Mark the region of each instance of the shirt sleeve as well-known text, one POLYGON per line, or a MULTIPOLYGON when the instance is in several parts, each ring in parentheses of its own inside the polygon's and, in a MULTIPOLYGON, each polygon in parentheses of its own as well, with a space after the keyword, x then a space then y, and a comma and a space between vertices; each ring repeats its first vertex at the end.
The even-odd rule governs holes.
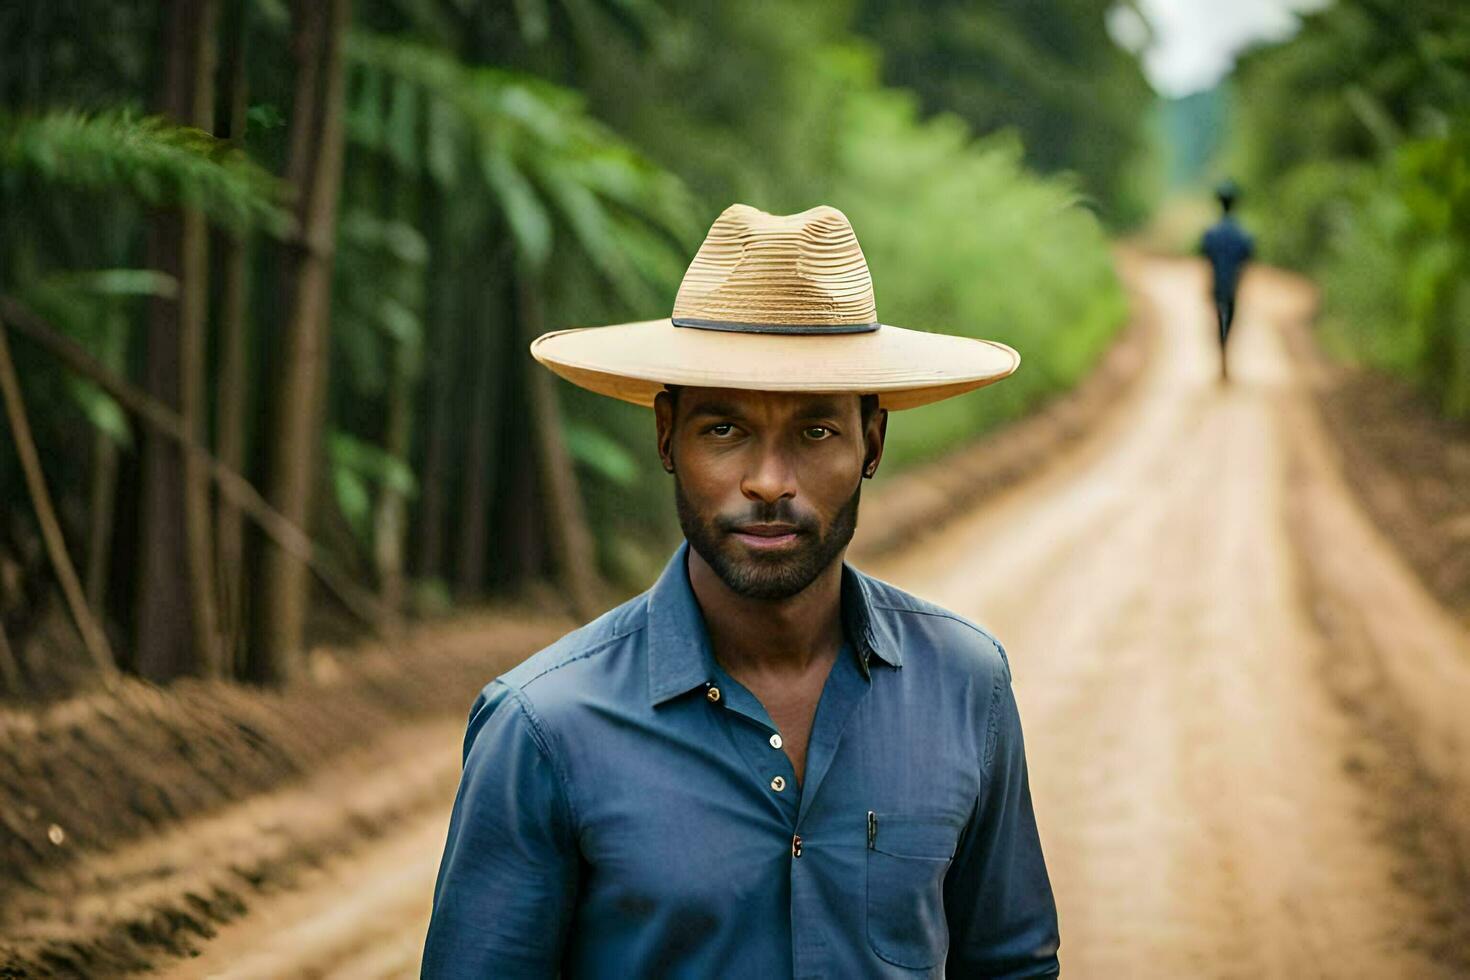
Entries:
POLYGON ((463 769, 436 882, 421 971, 423 978, 551 978, 557 974, 576 892, 579 863, 572 809, 544 732, 520 694, 498 680, 481 693, 472 707, 465 737, 463 769))
POLYGON ((1041 849, 1030 792, 1019 716, 1003 654, 992 698, 982 789, 945 881, 945 904, 950 934, 947 972, 954 976, 997 978, 1051 978, 1059 976, 1059 934, 1054 900, 1041 849))

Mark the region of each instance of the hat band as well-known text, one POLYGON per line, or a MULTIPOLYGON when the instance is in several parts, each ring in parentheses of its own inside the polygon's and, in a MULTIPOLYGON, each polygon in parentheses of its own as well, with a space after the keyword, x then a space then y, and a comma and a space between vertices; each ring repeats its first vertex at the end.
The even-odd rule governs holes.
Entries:
POLYGON ((719 331, 750 333, 793 334, 845 334, 874 332, 882 325, 878 322, 854 324, 815 325, 811 324, 782 324, 724 321, 682 317, 675 317, 670 319, 674 326, 719 331))

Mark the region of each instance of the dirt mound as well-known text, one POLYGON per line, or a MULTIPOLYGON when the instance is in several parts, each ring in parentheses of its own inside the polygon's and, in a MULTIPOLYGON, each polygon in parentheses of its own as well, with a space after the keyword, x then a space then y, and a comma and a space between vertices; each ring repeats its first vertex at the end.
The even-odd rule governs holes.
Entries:
POLYGON ((1344 460, 1343 470, 1353 490, 1432 593, 1454 613, 1462 624, 1470 627, 1470 423, 1442 419, 1428 399, 1403 380, 1378 371, 1344 366, 1327 360, 1304 329, 1288 334, 1294 358, 1308 367, 1317 406, 1344 460))
POLYGON ((370 743, 384 732, 410 721, 465 714, 478 687, 566 630, 565 622, 469 617, 449 627, 427 627, 414 635, 417 662, 407 666, 385 653, 313 654, 311 676, 285 691, 265 691, 225 683, 184 681, 165 689, 130 679, 110 690, 62 702, 37 713, 10 711, 0 714, 0 908, 21 890, 39 888, 42 873, 66 864, 81 852, 108 849, 275 787, 325 766, 345 750, 370 743))
POLYGON ((445 719, 406 727, 336 756, 329 768, 284 789, 255 797, 65 868, 39 873, 40 887, 12 894, 0 913, 0 976, 110 976, 151 970, 178 956, 194 956, 228 923, 272 901, 277 894, 307 886, 328 867, 374 841, 424 824, 425 850, 432 852, 443 836, 443 807, 456 791, 462 721, 445 719))

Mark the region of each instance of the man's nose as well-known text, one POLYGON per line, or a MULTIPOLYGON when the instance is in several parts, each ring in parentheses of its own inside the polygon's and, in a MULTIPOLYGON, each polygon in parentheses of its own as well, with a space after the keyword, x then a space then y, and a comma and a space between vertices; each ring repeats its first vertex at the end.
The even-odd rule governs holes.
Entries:
POLYGON ((741 490, 747 499, 758 502, 774 503, 782 498, 792 498, 796 495, 795 476, 789 455, 776 446, 769 446, 761 451, 742 481, 741 490))

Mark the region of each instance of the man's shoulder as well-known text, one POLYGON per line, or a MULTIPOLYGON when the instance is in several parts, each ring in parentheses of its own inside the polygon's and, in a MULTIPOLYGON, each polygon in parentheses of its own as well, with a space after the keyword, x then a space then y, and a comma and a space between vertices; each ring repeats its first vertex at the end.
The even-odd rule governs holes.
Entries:
POLYGON ((517 718, 526 735, 544 747, 558 739, 551 734, 558 719, 578 702, 580 692, 592 687, 587 671, 607 674, 608 661, 600 658, 600 654, 615 658, 636 642, 646 621, 645 593, 614 607, 587 624, 573 630, 482 686, 470 707, 464 747, 466 761, 480 731, 496 716, 514 727, 517 718))
POLYGON ((967 617, 874 576, 862 573, 873 616, 883 617, 900 644, 906 664, 913 654, 928 656, 943 667, 981 674, 989 678, 998 674, 1009 679, 1010 673, 1007 655, 1001 642, 990 630, 967 617))
POLYGON ((524 694, 534 691, 540 694, 557 685, 557 681, 588 668, 596 669, 597 658, 604 655, 614 655, 636 641, 646 625, 648 592, 644 592, 605 612, 586 624, 569 632, 490 682, 489 687, 500 684, 524 694))

